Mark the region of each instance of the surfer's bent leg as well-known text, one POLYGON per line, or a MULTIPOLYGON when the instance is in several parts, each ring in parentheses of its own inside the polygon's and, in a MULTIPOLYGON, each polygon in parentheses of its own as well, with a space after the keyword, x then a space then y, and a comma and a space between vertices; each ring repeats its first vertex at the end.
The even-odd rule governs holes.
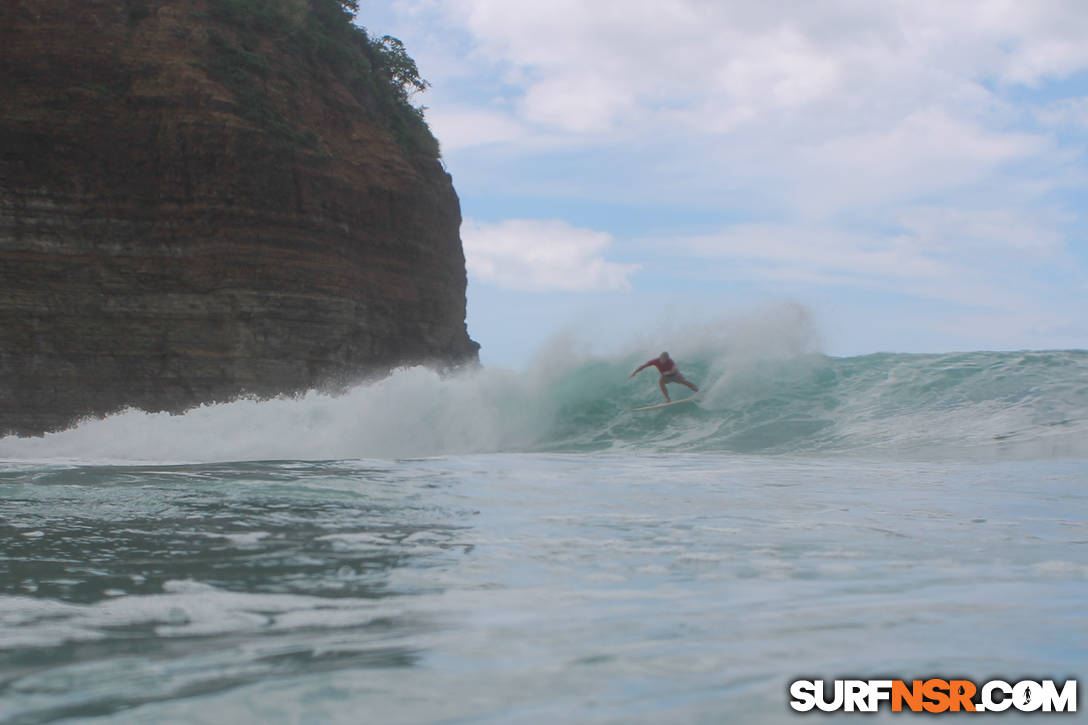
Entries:
POLYGON ((699 390, 697 386, 686 379, 681 374, 677 373, 672 379, 686 386, 693 391, 696 392, 699 390))
POLYGON ((659 380, 659 386, 667 402, 671 402, 669 395, 666 388, 666 378, 663 374, 659 380))

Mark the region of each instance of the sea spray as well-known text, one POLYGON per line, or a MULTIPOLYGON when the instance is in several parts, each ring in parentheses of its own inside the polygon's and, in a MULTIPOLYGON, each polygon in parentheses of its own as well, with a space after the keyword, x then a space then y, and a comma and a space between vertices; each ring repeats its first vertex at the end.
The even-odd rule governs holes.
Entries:
POLYGON ((979 456, 1052 457, 1085 455, 1088 447, 1088 351, 981 352, 934 355, 879 354, 839 359, 815 352, 802 314, 790 322, 788 315, 726 326, 696 342, 664 339, 687 377, 701 386, 698 405, 635 413, 631 409, 661 400, 653 370, 628 380, 631 369, 659 351, 657 347, 596 355, 573 339, 557 339, 543 349, 524 372, 482 368, 444 376, 422 367, 399 369, 383 380, 356 387, 339 396, 312 392, 304 396, 203 405, 181 415, 127 411, 40 438, 0 438, 0 459, 39 460, 191 462, 421 457, 454 454, 549 451, 716 452, 773 454, 935 457, 979 456))
POLYGON ((38 438, 0 438, 0 457, 18 459, 65 459, 102 462, 144 460, 184 462, 259 460, 313 460, 369 457, 390 458, 437 455, 470 451, 495 451, 530 445, 539 439, 539 395, 530 395, 525 377, 502 371, 466 371, 446 377, 424 367, 400 369, 383 380, 355 387, 340 396, 314 392, 299 396, 202 405, 179 415, 128 410, 97 420, 87 420, 68 430, 38 438))

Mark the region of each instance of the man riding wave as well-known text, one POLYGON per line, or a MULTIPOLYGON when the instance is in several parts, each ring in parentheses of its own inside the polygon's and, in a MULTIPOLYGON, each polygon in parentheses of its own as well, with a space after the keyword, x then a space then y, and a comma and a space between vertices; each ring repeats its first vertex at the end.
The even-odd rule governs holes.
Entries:
POLYGON ((694 392, 698 392, 698 387, 686 379, 679 371, 675 362, 670 357, 667 352, 662 352, 660 356, 650 360, 638 367, 628 378, 631 379, 642 370, 650 366, 656 367, 660 373, 659 386, 667 402, 672 402, 665 385, 668 383, 679 383, 688 387, 694 392))

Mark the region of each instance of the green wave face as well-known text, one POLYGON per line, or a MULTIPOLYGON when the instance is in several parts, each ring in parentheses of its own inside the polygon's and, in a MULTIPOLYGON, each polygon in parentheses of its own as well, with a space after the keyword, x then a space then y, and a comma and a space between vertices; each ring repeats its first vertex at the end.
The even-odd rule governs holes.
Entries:
MULTIPOLYGON (((700 387, 696 403, 636 412, 631 409, 661 402, 657 371, 651 368, 628 380, 629 373, 646 357, 569 355, 567 349, 540 359, 523 372, 481 369, 447 376, 419 367, 397 371, 387 378, 334 396, 314 392, 304 396, 206 405, 177 416, 130 410, 40 438, 0 438, 0 460, 203 462, 274 460, 384 459, 499 452, 591 452, 686 453, 719 452, 741 454, 933 459, 987 457, 1043 458, 1088 457, 1088 351, 1066 351, 921 355, 879 354, 844 359, 787 350, 754 350, 750 347, 676 350, 680 372, 700 387)), ((692 395, 689 389, 672 384, 670 393, 675 400, 692 395)))
MULTIPOLYGON (((697 406, 686 405, 632 413, 631 408, 663 401, 657 386, 657 372, 650 368, 629 382, 630 361, 588 361, 556 380, 550 392, 556 401, 555 421, 540 443, 543 448, 557 450, 596 450, 630 446, 655 448, 664 451, 725 451, 739 453, 889 452, 912 453, 1001 452, 1044 456, 1079 455, 1088 450, 1083 442, 1088 428, 1088 351, 1022 352, 980 352, 940 355, 875 354, 849 359, 812 354, 786 358, 734 361, 727 350, 693 355, 680 363, 684 376, 701 386, 697 406)), ((670 385, 673 400, 691 395, 684 386, 670 385)))

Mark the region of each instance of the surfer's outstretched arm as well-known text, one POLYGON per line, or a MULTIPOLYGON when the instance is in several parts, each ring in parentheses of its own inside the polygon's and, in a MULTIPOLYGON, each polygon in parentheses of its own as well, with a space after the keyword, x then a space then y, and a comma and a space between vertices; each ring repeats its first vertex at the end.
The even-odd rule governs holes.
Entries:
POLYGON ((629 375, 629 379, 633 378, 637 374, 642 370, 649 366, 652 363, 648 363, 641 365, 637 368, 629 375))

